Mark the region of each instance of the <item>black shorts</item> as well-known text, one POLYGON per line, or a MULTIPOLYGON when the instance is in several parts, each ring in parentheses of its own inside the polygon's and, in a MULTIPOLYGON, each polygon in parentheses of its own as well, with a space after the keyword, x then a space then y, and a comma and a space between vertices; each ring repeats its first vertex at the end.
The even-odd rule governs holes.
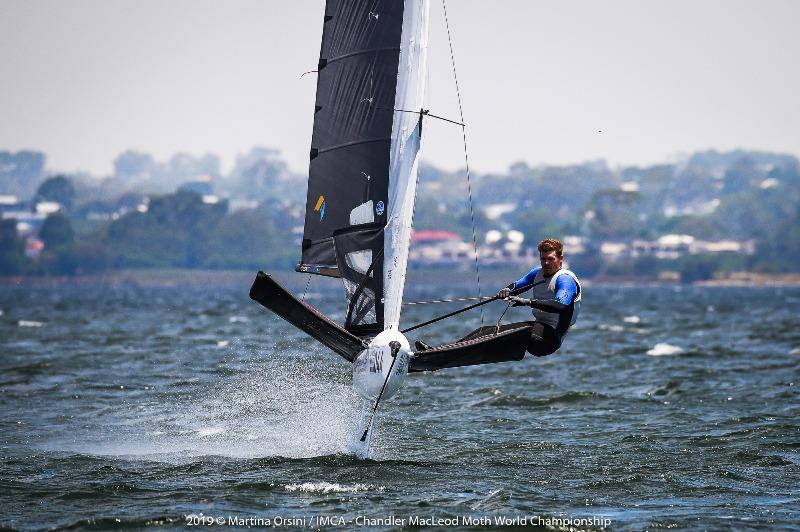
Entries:
POLYGON ((538 322, 530 321, 529 323, 533 328, 532 335, 527 347, 526 351, 535 356, 546 356, 551 354, 560 348, 561 342, 555 330, 551 326, 538 322))

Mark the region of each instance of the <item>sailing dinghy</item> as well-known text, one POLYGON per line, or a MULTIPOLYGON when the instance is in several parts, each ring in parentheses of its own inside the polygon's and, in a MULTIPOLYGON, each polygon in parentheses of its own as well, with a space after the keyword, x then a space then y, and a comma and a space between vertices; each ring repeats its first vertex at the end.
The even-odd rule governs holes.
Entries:
MULTIPOLYGON (((353 364, 354 389, 365 399, 374 402, 373 416, 380 400, 395 393, 408 373, 523 359, 531 330, 525 323, 478 329, 459 341, 415 353, 399 326, 417 181, 418 160, 422 133, 428 25, 428 0, 327 0, 319 62, 304 230, 298 272, 342 278, 347 299, 346 319, 341 325, 293 295, 265 272, 258 272, 249 296, 353 364)), ((371 424, 371 415, 362 438, 363 442, 371 424)))

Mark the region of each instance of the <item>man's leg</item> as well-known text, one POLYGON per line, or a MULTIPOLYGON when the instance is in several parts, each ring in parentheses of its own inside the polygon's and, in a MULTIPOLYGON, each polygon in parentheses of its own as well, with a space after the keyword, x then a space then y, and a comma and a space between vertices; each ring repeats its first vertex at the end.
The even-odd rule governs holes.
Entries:
POLYGON ((537 322, 531 322, 533 329, 526 351, 535 356, 546 356, 552 354, 560 347, 556 333, 550 326, 537 322))

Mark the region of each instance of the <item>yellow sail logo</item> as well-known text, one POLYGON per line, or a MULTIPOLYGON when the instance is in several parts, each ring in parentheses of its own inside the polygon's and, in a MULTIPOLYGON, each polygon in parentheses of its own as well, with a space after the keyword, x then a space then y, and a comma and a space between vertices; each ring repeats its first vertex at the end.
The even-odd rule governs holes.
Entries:
POLYGON ((319 212, 320 214, 320 221, 324 218, 325 212, 325 205, 326 207, 324 195, 320 195, 315 205, 314 210, 315 212, 319 212))

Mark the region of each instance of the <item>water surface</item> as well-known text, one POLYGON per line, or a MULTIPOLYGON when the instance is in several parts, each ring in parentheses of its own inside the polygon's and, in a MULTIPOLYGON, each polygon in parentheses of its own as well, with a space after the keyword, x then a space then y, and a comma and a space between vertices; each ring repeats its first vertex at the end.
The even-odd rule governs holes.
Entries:
MULTIPOLYGON (((412 375, 398 395, 388 401, 377 426, 370 459, 358 456, 360 400, 351 393, 349 364, 247 299, 248 275, 239 282, 180 282, 165 286, 0 286, 0 445, 0 525, 16 529, 184 526, 189 516, 281 519, 281 527, 336 528, 312 519, 327 518, 356 528, 372 519, 461 519, 530 517, 610 520, 610 528, 797 529, 800 525, 800 326, 800 288, 586 287, 581 320, 558 353, 546 358, 412 375)), ((416 274, 409 283, 406 300, 469 295, 470 287, 416 274)), ((482 324, 477 311, 410 334, 434 344, 450 341, 482 324)), ((343 295, 338 284, 313 280, 306 299, 341 319, 343 295)), ((459 307, 455 305, 411 305, 402 312, 406 326, 459 307)), ((486 305, 484 322, 495 323, 505 305, 486 305)), ((483 286, 500 287, 511 279, 484 273, 483 286)), ((303 294, 306 277, 288 277, 294 290, 303 294)), ((525 309, 511 309, 505 320, 528 319, 525 309)))

